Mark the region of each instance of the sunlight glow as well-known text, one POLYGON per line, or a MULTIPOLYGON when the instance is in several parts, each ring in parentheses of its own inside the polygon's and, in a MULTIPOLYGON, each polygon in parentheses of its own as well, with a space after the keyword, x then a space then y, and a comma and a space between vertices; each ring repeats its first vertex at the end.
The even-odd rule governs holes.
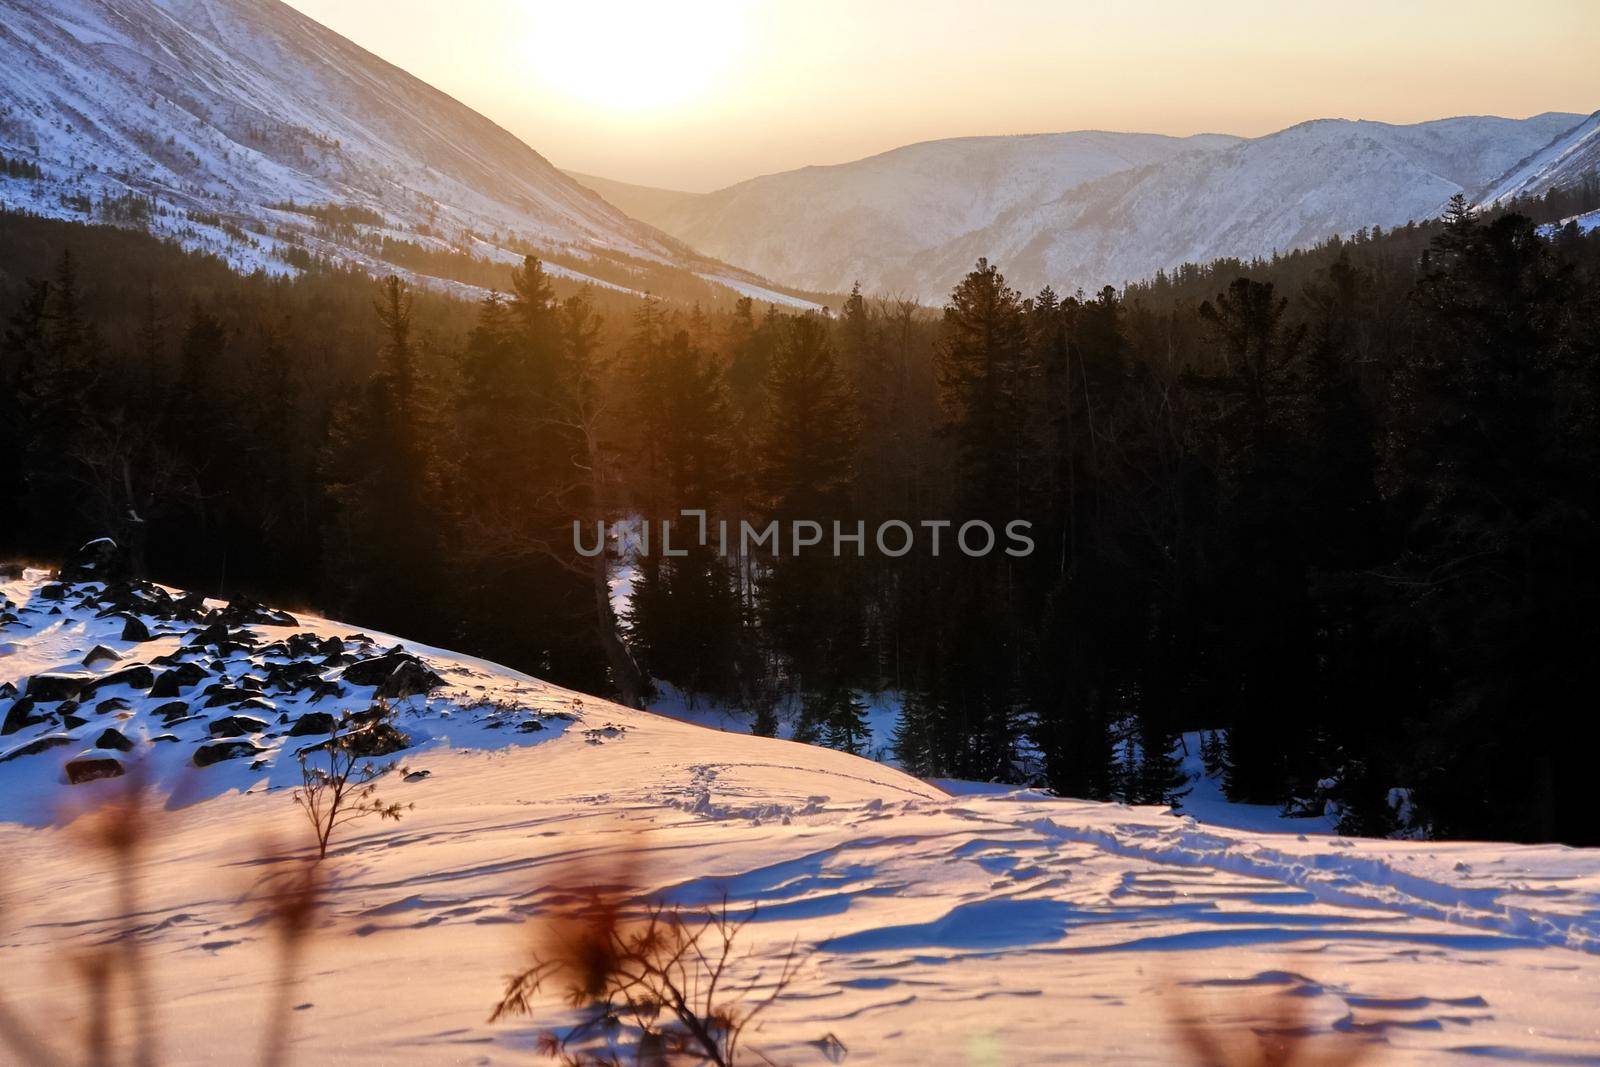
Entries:
POLYGON ((625 111, 660 110, 701 99, 721 82, 744 42, 747 3, 737 0, 610 0, 603 3, 548 3, 539 5, 531 17, 530 55, 537 73, 554 89, 577 100, 603 108, 625 111))

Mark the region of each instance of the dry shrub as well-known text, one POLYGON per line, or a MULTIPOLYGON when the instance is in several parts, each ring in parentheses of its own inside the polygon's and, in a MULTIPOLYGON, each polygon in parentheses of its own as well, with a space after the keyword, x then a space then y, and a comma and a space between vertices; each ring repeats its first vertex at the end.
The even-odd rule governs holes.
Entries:
POLYGON ((1373 1046, 1344 1035, 1318 1035, 1312 1030, 1303 998, 1279 994, 1257 995, 1245 1003, 1254 1022, 1226 1024, 1204 1021, 1205 1014, 1184 996, 1174 993, 1170 1018, 1179 1042, 1188 1055, 1186 1061, 1196 1067, 1348 1067, 1373 1058, 1373 1046))
MULTIPOLYGON (((71 1064, 129 1063, 135 1067, 156 1067, 162 1060, 157 994, 138 920, 144 913, 142 888, 146 852, 168 816, 150 787, 142 764, 134 763, 100 804, 83 810, 71 827, 79 843, 108 864, 119 927, 107 941, 71 957, 87 1010, 82 1034, 75 1042, 58 1036, 59 1027, 31 1025, 0 995, 0 1052, 5 1063, 41 1067, 71 1064)), ((266 1067, 282 1067, 303 949, 313 934, 322 886, 320 867, 309 859, 276 860, 264 853, 262 862, 275 865, 258 894, 278 955, 273 1001, 266 1021, 259 1063, 266 1067)))
POLYGON ((373 763, 371 757, 394 734, 392 706, 379 699, 368 712, 358 716, 342 714, 326 741, 300 749, 296 754, 302 774, 302 786, 293 793, 294 802, 308 820, 316 840, 319 860, 326 857, 333 831, 350 822, 368 817, 398 821, 409 806, 378 798, 376 780, 395 768, 396 763, 373 763))
POLYGON ((609 871, 570 870, 555 909, 535 922, 528 967, 511 977, 489 1021, 535 1013, 534 996, 553 990, 582 1015, 580 1023, 563 1031, 547 1030, 540 1037, 540 1050, 569 1067, 622 1067, 622 1046, 635 1042, 637 1063, 651 1067, 680 1063, 708 1063, 723 1067, 741 1064, 741 1040, 755 1019, 785 994, 803 962, 794 944, 776 965, 760 966, 736 946, 753 913, 735 916, 726 904, 696 911, 655 903, 636 903, 637 848, 615 861, 609 871))

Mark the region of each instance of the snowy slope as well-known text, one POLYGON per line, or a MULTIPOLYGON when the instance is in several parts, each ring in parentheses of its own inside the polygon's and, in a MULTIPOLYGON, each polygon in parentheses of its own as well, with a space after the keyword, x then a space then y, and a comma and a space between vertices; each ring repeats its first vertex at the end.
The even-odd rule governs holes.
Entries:
POLYGON ((133 222, 223 255, 238 266, 290 272, 293 249, 384 270, 383 238, 406 241, 432 252, 462 251, 496 261, 530 251, 569 257, 581 264, 635 260, 702 270, 719 267, 620 211, 561 173, 530 147, 470 109, 275 0, 0 0, 0 155, 38 164, 44 179, 0 179, 0 206, 67 218, 133 222), (333 204, 363 212, 343 220, 319 219, 306 211, 333 204))
POLYGON ((1563 188, 1577 183, 1600 169, 1600 112, 1596 112, 1511 168, 1496 179, 1478 199, 1482 203, 1494 203, 1514 196, 1539 195, 1552 188, 1563 188))
POLYGON ((1340 120, 1313 121, 1261 138, 1200 137, 1183 140, 1126 134, 1086 133, 1024 138, 974 138, 917 145, 842 166, 809 168, 755 179, 706 196, 654 203, 635 196, 642 217, 704 251, 791 284, 836 291, 859 279, 867 289, 940 300, 981 255, 990 258, 1025 292, 1051 284, 1059 291, 1123 283, 1190 260, 1267 255, 1365 226, 1390 226, 1435 214, 1453 193, 1475 194, 1508 169, 1570 129, 1581 116, 1552 113, 1521 120, 1468 116, 1412 125, 1340 120))
POLYGON ((794 285, 807 278, 823 291, 845 291, 857 280, 872 291, 897 289, 907 265, 931 248, 985 226, 1012 208, 1047 202, 1090 179, 1167 160, 1184 152, 1204 152, 1228 145, 1236 139, 1209 135, 1189 138, 1085 131, 1014 137, 972 137, 915 144, 847 164, 815 167, 760 177, 708 194, 647 195, 634 188, 597 183, 599 191, 629 205, 641 217, 698 249, 794 285))
MULTIPOLYGON (((1373 1063, 1600 1063, 1600 853, 1565 848, 1353 840, 1205 827, 1162 811, 1053 799, 1030 793, 953 797, 890 768, 826 750, 699 728, 558 689, 501 667, 410 645, 445 684, 407 702, 400 721, 415 743, 398 757, 427 778, 379 780, 386 798, 415 804, 400 823, 355 822, 334 842, 330 897, 291 1013, 293 1062, 528 1064, 538 1031, 573 1018, 553 995, 535 1003, 536 1019, 486 1023, 505 975, 523 964, 524 924, 559 906, 574 863, 595 871, 638 865, 635 884, 656 899, 693 907, 726 900, 737 914, 755 910, 739 968, 772 968, 797 942, 804 959, 795 983, 746 1042, 776 1063, 931 1064, 1185 1063, 1172 1044, 1171 1019, 1182 1014, 1244 1030, 1283 1025, 1285 1004, 1317 1042, 1340 1036, 1372 1044, 1373 1063)), ((160 749, 166 781, 181 793, 151 852, 138 923, 160 989, 156 1012, 170 1064, 245 1062, 258 1037, 273 957, 270 933, 240 913, 239 900, 275 867, 258 859, 264 839, 303 840, 285 785, 283 726, 259 740, 269 754, 180 772, 189 743, 150 744, 152 697, 110 685, 94 697, 126 700, 77 732, 118 722, 142 752, 160 749)), ((57 961, 115 935, 122 923, 97 857, 72 827, 38 825, 51 806, 80 804, 112 784, 59 785, 58 770, 78 749, 66 746, 0 763, 0 828, 7 1002, 48 1035, 68 1035, 81 1024, 75 972, 57 961)), ((14 683, 54 670, 99 676, 172 652, 235 678, 285 659, 262 650, 290 640, 363 646, 346 626, 311 617, 231 626, 225 655, 179 653, 218 614, 214 602, 192 621, 149 614, 150 641, 121 641, 125 621, 78 606, 99 587, 79 584, 48 601, 39 571, 0 585, 15 617, 0 628, 0 678, 14 683), (76 666, 96 643, 123 654, 116 663, 76 666)), ((320 708, 365 707, 372 690, 355 684, 320 708)), ((280 714, 303 714, 299 693, 271 692, 280 714)), ((318 676, 336 682, 352 666, 336 661, 318 676)))

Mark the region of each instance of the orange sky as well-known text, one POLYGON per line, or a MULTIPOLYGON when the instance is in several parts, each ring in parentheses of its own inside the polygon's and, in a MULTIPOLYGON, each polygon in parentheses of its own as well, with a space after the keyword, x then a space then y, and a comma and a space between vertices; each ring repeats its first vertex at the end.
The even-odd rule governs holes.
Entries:
POLYGON ((656 0, 289 0, 294 6, 498 121, 560 166, 644 184, 703 191, 761 173, 852 159, 914 141, 951 136, 1099 128, 1183 134, 1206 131, 1258 135, 1313 117, 1348 117, 1404 122, 1462 114, 1526 115, 1548 110, 1591 111, 1600 107, 1600 0, 1387 0, 1191 2, 1187 0, 656 0))

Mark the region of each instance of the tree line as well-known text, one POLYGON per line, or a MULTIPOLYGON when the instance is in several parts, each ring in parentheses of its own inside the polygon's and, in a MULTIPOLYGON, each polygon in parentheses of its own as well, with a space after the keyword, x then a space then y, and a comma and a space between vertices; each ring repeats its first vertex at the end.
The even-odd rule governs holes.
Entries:
POLYGON ((1180 736, 1205 729, 1202 755, 1234 799, 1337 813, 1345 831, 1600 841, 1583 808, 1596 731, 1583 699, 1582 664, 1596 640, 1600 236, 1539 225, 1600 200, 1585 188, 1480 214, 1457 200, 1441 219, 1344 238, 1264 261, 1190 265, 1118 291, 1020 294, 982 260, 938 310, 853 292, 828 314, 739 303, 725 311, 562 287, 530 256, 504 291, 472 303, 328 269, 295 278, 246 276, 136 233, 1 215, 0 451, 20 458, 0 475, 0 549, 44 558, 89 535, 117 536, 151 575, 217 593, 247 592, 486 656, 573 687, 646 704, 660 684, 747 712, 755 729, 859 752, 866 740, 865 696, 891 690, 903 707, 892 745, 903 766, 923 775, 1044 784, 1068 795, 1181 804, 1180 736), (738 555, 686 538, 682 555, 578 553, 572 524, 678 521, 684 507, 718 520, 824 524, 1030 522, 1031 555, 858 551, 738 555))

